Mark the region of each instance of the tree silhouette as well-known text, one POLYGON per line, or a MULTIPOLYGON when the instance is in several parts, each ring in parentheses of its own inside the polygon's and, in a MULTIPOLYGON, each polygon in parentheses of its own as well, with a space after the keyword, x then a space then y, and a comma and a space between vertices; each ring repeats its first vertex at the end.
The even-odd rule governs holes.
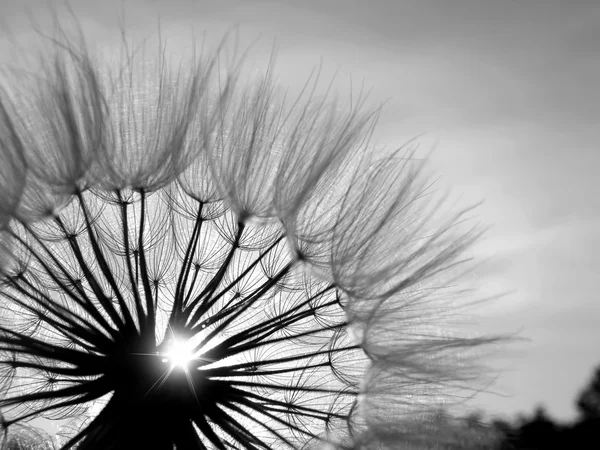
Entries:
POLYGON ((500 445, 501 450, 536 449, 545 450, 571 448, 590 450, 599 448, 600 444, 600 367, 595 370, 589 384, 581 392, 576 401, 579 412, 579 417, 571 423, 558 423, 549 417, 544 408, 538 407, 534 414, 529 418, 525 418, 515 425, 502 421, 498 421, 493 425, 505 436, 500 445))
POLYGON ((600 366, 595 371, 589 384, 583 389, 578 398, 576 404, 582 421, 600 419, 600 366))
POLYGON ((541 449, 560 448, 559 435, 562 430, 547 414, 543 407, 538 407, 531 419, 523 423, 520 429, 519 436, 520 448, 537 448, 541 449))
POLYGON ((63 431, 62 449, 258 449, 313 448, 320 444, 353 449, 360 433, 393 428, 403 419, 420 415, 453 389, 471 387, 479 372, 469 361, 469 352, 494 339, 465 338, 444 327, 444 314, 457 304, 455 280, 467 270, 465 252, 480 234, 479 228, 459 229, 469 209, 439 219, 441 202, 430 201, 428 177, 410 145, 387 153, 375 153, 367 144, 379 110, 366 110, 364 95, 352 99, 349 106, 316 94, 316 77, 291 101, 273 81, 272 66, 261 76, 243 85, 237 60, 224 70, 219 50, 211 57, 173 64, 163 47, 155 61, 124 42, 118 63, 101 64, 91 56, 82 39, 69 37, 61 30, 39 56, 37 71, 10 72, 0 91, 0 335, 0 404, 10 447, 11 430, 30 418, 73 419, 63 431))

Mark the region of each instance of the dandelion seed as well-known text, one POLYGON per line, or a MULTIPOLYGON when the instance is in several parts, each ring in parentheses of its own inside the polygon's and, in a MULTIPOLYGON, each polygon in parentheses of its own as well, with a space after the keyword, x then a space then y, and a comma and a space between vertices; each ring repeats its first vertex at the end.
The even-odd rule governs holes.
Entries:
POLYGON ((22 85, 4 84, 0 99, 0 296, 3 312, 0 322, 0 376, 4 427, 9 430, 34 417, 73 418, 61 448, 96 449, 300 449, 323 445, 351 448, 358 434, 395 423, 404 415, 427 408, 440 386, 465 379, 460 353, 485 342, 437 333, 441 291, 455 275, 464 251, 479 234, 453 231, 464 211, 435 228, 422 210, 427 187, 409 146, 377 159, 367 144, 379 112, 365 110, 363 96, 343 115, 336 104, 315 95, 316 81, 309 81, 300 97, 288 100, 272 82, 272 65, 261 80, 239 90, 238 69, 221 79, 218 56, 193 60, 175 70, 161 53, 156 65, 125 48, 124 57, 116 70, 97 65, 84 46, 62 39, 39 76, 22 85))

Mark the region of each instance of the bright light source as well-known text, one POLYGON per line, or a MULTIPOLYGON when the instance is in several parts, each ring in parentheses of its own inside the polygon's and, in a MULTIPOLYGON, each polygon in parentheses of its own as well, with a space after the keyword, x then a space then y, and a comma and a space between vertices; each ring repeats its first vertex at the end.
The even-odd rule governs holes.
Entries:
POLYGON ((186 341, 182 341, 174 340, 170 346, 168 351, 166 354, 166 361, 170 362, 173 367, 178 367, 183 369, 187 369, 188 364, 194 357, 193 349, 190 344, 186 341))

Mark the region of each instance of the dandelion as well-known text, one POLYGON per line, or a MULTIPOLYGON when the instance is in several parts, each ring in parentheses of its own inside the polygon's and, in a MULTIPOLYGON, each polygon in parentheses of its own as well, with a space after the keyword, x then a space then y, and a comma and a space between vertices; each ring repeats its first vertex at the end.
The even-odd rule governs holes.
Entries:
POLYGON ((6 450, 53 450, 50 437, 44 432, 42 430, 22 425, 14 425, 10 435, 5 441, 2 448, 6 450))
POLYGON ((365 435, 426 411, 451 387, 470 377, 463 354, 485 340, 457 337, 440 328, 452 281, 463 273, 465 251, 479 235, 478 230, 458 231, 467 209, 439 221, 423 166, 411 144, 392 152, 376 153, 368 144, 379 110, 368 110, 362 94, 346 108, 329 94, 317 96, 317 76, 311 78, 297 98, 290 98, 273 80, 273 65, 257 80, 242 85, 237 64, 223 75, 219 51, 178 64, 171 63, 163 49, 154 60, 124 44, 119 62, 99 63, 82 42, 61 37, 36 74, 6 79, 0 92, 0 300, 0 402, 4 428, 10 432, 31 418, 73 419, 63 431, 62 449, 302 449, 325 445, 351 449, 365 435))

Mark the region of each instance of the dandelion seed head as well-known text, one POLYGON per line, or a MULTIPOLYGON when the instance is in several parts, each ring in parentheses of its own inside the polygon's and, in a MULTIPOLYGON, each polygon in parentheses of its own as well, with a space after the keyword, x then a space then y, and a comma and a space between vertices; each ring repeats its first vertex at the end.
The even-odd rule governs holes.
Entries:
POLYGON ((461 214, 432 226, 425 211, 427 184, 409 146, 379 157, 369 143, 379 110, 365 110, 362 93, 347 112, 331 97, 314 95, 317 80, 310 80, 297 98, 288 98, 274 80, 272 63, 258 80, 242 86, 236 64, 221 73, 219 52, 174 64, 162 48, 154 60, 123 42, 119 57, 107 66, 91 56, 82 37, 71 41, 61 37, 31 90, 12 95, 0 89, 0 301, 7 314, 0 319, 0 403, 8 430, 34 417, 71 420, 63 431, 63 448, 243 449, 351 448, 354 437, 428 408, 445 396, 442 387, 469 374, 460 353, 483 342, 438 332, 442 294, 457 275, 454 268, 478 233, 456 234, 452 228, 461 214))

